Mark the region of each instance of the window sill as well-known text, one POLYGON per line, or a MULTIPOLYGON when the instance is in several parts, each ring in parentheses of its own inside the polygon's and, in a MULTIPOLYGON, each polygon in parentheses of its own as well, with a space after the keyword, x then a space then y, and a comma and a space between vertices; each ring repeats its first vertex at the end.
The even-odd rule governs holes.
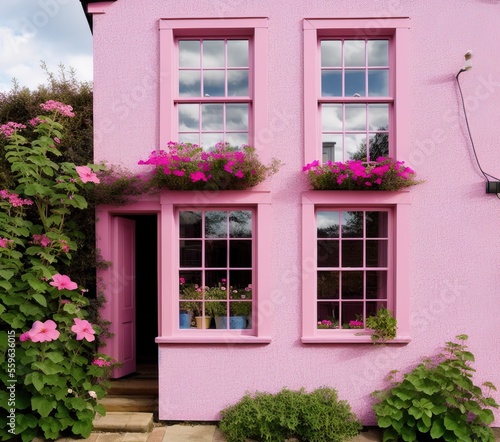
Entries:
MULTIPOLYGON (((372 341, 370 336, 356 336, 352 334, 347 334, 335 332, 328 333, 328 330, 327 333, 321 335, 307 336, 303 336, 300 341, 304 344, 329 344, 327 343, 336 344, 376 344, 372 341)), ((377 344, 407 344, 411 342, 411 337, 407 336, 397 336, 396 338, 383 342, 377 344)))
POLYGON ((192 336, 161 336, 156 338, 155 341, 158 344, 269 344, 273 340, 268 336, 255 336, 230 334, 222 335, 221 334, 210 336, 210 334, 202 334, 204 335, 192 336))

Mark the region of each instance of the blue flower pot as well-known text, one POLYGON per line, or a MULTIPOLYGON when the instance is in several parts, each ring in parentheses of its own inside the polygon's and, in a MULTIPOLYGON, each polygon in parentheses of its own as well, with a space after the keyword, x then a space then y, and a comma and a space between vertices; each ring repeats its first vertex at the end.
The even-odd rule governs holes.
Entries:
MULTIPOLYGON (((241 316, 232 316, 228 319, 230 319, 229 326, 230 324, 230 329, 245 329, 247 325, 246 318, 247 317, 241 316)), ((223 316, 225 317, 220 317, 219 322, 220 320, 220 328, 218 325, 218 328, 225 329, 227 328, 227 317, 223 316)))
POLYGON ((188 313, 180 313, 179 316, 179 326, 181 329, 185 329, 190 328, 191 324, 190 325, 191 321, 190 314, 188 313))

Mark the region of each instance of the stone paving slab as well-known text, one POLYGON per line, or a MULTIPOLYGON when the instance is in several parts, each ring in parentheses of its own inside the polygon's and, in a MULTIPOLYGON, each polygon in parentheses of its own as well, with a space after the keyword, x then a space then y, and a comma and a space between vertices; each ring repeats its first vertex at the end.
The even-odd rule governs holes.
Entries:
POLYGON ((152 413, 117 412, 109 412, 104 416, 98 415, 94 421, 94 431, 99 432, 113 432, 136 433, 147 433, 152 431, 154 425, 152 413))
POLYGON ((216 428, 214 425, 196 425, 192 426, 188 425, 173 425, 171 426, 167 426, 164 435, 163 442, 177 442, 184 441, 209 442, 213 442, 216 428))

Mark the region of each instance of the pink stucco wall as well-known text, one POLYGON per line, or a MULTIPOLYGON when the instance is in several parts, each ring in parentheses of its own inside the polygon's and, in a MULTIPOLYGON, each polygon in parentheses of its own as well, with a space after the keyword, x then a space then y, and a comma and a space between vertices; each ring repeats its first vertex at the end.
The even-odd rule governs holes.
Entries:
MULTIPOLYGON (((473 69, 460 75, 477 152, 485 171, 500 177, 500 35, 498 31, 500 2, 495 0, 425 0, 412 2, 403 0, 274 0, 202 0, 168 1, 118 0, 94 19, 96 160, 105 160, 137 170, 137 159, 145 158, 158 142, 158 111, 159 19, 182 17, 269 17, 269 105, 272 154, 286 163, 278 175, 262 187, 273 192, 273 232, 269 252, 272 258, 274 312, 272 342, 266 345, 160 345, 160 419, 216 420, 220 409, 238 400, 247 390, 276 391, 284 387, 310 389, 325 385, 337 388, 341 398, 348 400, 366 425, 374 422, 369 394, 384 385, 383 378, 391 369, 408 369, 427 355, 435 354, 446 341, 463 332, 470 336, 469 345, 476 357, 477 383, 488 379, 500 387, 500 223, 500 199, 485 193, 483 179, 475 163, 465 128, 455 78, 467 49, 473 51, 473 69), (410 300, 412 342, 407 345, 375 345, 301 344, 301 193, 309 187, 300 172, 303 162, 303 47, 302 20, 306 17, 410 17, 411 147, 407 161, 426 182, 412 189, 412 226, 410 232, 411 293, 410 300)), ((500 412, 494 426, 499 426, 500 412)))

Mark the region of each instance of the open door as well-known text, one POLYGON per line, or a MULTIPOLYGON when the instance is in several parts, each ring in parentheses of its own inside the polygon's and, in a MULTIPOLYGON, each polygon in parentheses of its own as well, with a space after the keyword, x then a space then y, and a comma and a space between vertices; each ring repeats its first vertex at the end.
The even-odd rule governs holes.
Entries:
POLYGON ((113 236, 114 251, 112 261, 112 284, 114 306, 109 306, 113 309, 114 339, 113 357, 122 364, 121 368, 115 369, 113 373, 114 379, 136 372, 136 328, 135 271, 135 220, 118 217, 114 217, 113 236))

